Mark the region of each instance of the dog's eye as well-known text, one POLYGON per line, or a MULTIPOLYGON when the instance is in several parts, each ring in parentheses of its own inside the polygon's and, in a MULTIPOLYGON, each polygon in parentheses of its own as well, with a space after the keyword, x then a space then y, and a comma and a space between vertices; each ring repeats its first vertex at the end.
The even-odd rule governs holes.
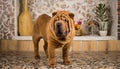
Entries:
POLYGON ((68 20, 67 19, 63 20, 68 23, 68 20))

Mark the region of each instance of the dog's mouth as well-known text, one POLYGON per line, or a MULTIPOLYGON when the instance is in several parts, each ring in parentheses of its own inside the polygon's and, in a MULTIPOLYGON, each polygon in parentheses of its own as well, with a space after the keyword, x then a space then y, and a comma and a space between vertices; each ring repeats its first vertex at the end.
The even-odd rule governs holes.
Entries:
POLYGON ((56 37, 57 36, 59 40, 66 40, 67 33, 66 32, 62 32, 58 31, 60 32, 56 33, 56 37))
POLYGON ((58 29, 57 31, 56 29, 56 36, 60 38, 65 38, 67 36, 67 32, 62 32, 62 31, 58 29))

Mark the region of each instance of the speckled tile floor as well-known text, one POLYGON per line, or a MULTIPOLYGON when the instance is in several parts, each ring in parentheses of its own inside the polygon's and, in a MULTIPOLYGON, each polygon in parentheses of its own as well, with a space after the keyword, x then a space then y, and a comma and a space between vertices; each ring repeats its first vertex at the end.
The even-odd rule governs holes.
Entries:
MULTIPOLYGON (((86 52, 71 52, 70 56, 71 64, 66 66, 62 64, 62 60, 61 53, 57 54, 56 57, 56 61, 57 63, 56 68, 53 69, 120 69, 120 52, 110 52, 107 54, 106 54, 103 52, 97 52, 99 53, 93 52, 88 53, 86 52)), ((44 53, 45 52, 40 52, 41 56, 41 60, 35 60, 33 54, 33 52, 29 53, 31 52, 0 52, 0 69, 50 69, 47 65, 48 60, 47 59, 44 53)))

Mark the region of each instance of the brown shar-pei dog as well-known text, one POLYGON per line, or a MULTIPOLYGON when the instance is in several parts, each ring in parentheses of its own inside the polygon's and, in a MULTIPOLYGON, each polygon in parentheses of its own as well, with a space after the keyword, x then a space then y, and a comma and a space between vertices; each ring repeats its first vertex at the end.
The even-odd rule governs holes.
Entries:
POLYGON ((56 63, 55 62, 55 49, 58 48, 62 47, 63 49, 62 48, 63 54, 63 62, 65 65, 70 64, 69 58, 68 57, 69 51, 73 38, 75 34, 74 27, 74 22, 73 17, 74 19, 74 14, 70 12, 66 11, 58 11, 53 13, 52 12, 52 17, 49 16, 45 14, 40 15, 34 25, 33 30, 33 39, 34 45, 35 59, 39 59, 40 58, 39 53, 39 47, 38 47, 40 39, 43 38, 45 44, 44 45, 44 49, 47 56, 49 60, 49 66, 51 67, 55 67, 56 63))

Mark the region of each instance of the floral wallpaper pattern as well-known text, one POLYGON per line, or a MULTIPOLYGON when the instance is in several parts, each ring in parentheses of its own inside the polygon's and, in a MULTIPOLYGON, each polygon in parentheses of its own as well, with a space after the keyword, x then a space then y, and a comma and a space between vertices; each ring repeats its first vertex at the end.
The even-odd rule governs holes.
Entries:
POLYGON ((45 13, 49 15, 51 15, 51 13, 56 11, 59 10, 66 10, 74 13, 75 15, 75 21, 80 20, 78 19, 83 19, 83 21, 86 17, 90 16, 88 17, 93 16, 94 17, 93 13, 94 15, 94 10, 95 6, 99 4, 100 3, 106 3, 107 5, 107 0, 29 0, 28 5, 29 3, 29 10, 30 10, 33 17, 33 19, 35 19, 41 14, 45 13))
POLYGON ((14 0, 0 0, 0 39, 12 39, 12 38, 14 35, 14 9, 15 11, 14 6, 14 0))
MULTIPOLYGON (((51 16, 52 12, 59 10, 67 10, 73 12, 75 15, 75 21, 79 20, 79 19, 83 21, 87 20, 88 19, 94 18, 94 10, 95 6, 99 4, 100 3, 106 3, 107 5, 107 0, 28 0, 28 7, 31 14, 33 18, 33 21, 41 14, 45 13, 51 16)), ((15 31, 14 19, 18 19, 16 18, 14 18, 15 12, 14 14, 15 8, 15 0, 0 0, 0 39, 12 39, 15 34, 14 29, 15 31)))

